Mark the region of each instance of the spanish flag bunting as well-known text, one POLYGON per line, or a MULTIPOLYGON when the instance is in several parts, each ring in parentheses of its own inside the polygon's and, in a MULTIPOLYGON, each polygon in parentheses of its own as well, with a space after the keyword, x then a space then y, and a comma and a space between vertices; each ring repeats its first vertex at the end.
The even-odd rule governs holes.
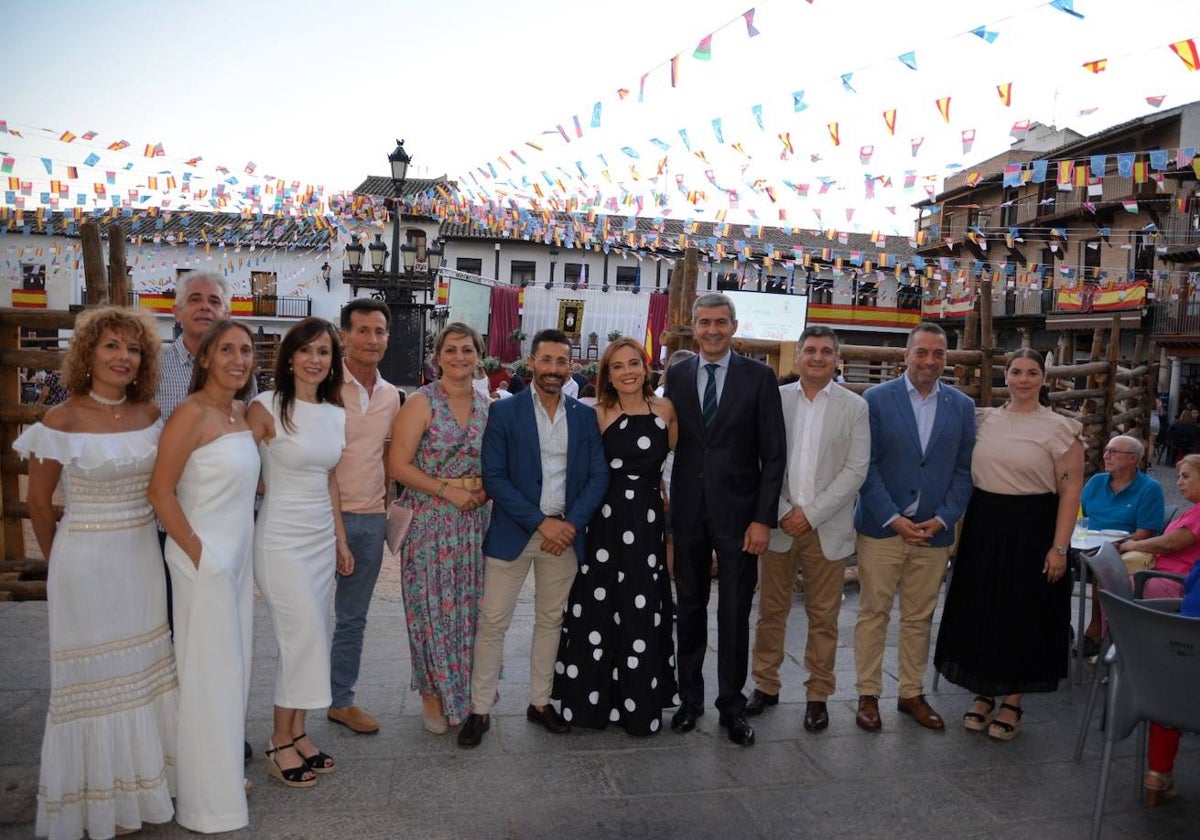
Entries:
POLYGON ((939 112, 946 123, 949 123, 950 119, 950 107, 951 97, 946 96, 936 100, 936 104, 939 112))
POLYGON ((1073 182, 1076 187, 1087 187, 1089 179, 1089 168, 1087 164, 1083 163, 1077 163, 1074 168, 1074 173, 1073 182))
POLYGON ((627 98, 630 92, 628 89, 623 88, 619 88, 617 91, 618 98, 622 101, 627 98))
POLYGON ((670 63, 670 83, 672 88, 677 87, 678 81, 679 64, 680 58, 678 54, 671 58, 670 63))
POLYGON ((1200 54, 1198 54, 1197 47, 1193 39, 1186 39, 1170 44, 1170 48, 1183 62, 1189 71, 1196 71, 1200 65, 1200 54))
POLYGON ((1003 106, 1007 107, 1011 107, 1012 84, 1011 82, 1002 84, 996 86, 1000 101, 1003 106))
POLYGON ((1073 179, 1074 161, 1065 160, 1058 163, 1058 171, 1057 182, 1060 187, 1071 184, 1073 179))
POLYGON ((1092 61, 1086 62, 1081 66, 1094 74, 1097 74, 1106 70, 1108 61, 1106 58, 1092 61))
POLYGON ((883 118, 887 127, 889 134, 894 136, 896 123, 896 109, 888 109, 883 112, 883 118))
POLYGON ((836 146, 840 145, 839 126, 838 122, 828 123, 828 128, 833 144, 836 146))
POLYGON ((793 154, 794 150, 790 136, 790 132, 783 132, 777 135, 783 146, 783 150, 780 156, 780 158, 785 160, 793 154))
POLYGON ((71 131, 67 130, 60 135, 60 141, 67 143, 74 141, 77 137, 71 131))
POLYGON ((78 178, 78 167, 68 165, 66 168, 66 171, 68 179, 73 180, 78 178))

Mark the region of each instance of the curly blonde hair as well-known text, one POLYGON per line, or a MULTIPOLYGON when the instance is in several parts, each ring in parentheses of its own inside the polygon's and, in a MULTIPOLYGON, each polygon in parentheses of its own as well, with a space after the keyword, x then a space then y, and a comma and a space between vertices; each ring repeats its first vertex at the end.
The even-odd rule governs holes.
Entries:
POLYGON ((91 365, 97 346, 107 329, 126 340, 141 346, 140 362, 135 378, 126 388, 126 397, 134 404, 154 400, 159 376, 159 356, 161 343, 153 317, 147 311, 133 308, 109 306, 84 311, 77 316, 71 341, 62 364, 63 385, 73 394, 84 395, 89 391, 91 383, 91 365))

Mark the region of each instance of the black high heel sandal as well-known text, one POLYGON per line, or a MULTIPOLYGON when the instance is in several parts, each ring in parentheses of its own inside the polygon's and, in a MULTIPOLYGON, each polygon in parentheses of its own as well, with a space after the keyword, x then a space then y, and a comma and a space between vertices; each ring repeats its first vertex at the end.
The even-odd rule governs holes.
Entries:
POLYGON ((272 742, 268 740, 268 749, 264 752, 269 760, 267 767, 268 775, 275 779, 285 786, 296 788, 307 788, 317 785, 317 779, 315 775, 310 778, 305 777, 313 770, 307 764, 297 767, 285 769, 280 766, 274 755, 280 751, 289 748, 294 748, 294 742, 276 747, 272 742))
POLYGON ((1020 732, 1020 721, 1023 714, 1023 708, 1007 703, 1001 703, 1000 708, 1015 712, 1016 720, 1012 724, 999 720, 993 719, 987 729, 988 736, 994 739, 1004 741, 1010 741, 1020 732))
POLYGON ((996 703, 992 697, 978 695, 973 698, 973 703, 986 703, 989 707, 985 713, 981 713, 969 710, 962 716, 963 725, 966 730, 980 732, 984 731, 988 728, 989 717, 995 709, 996 703))
MULTIPOLYGON (((332 773, 335 768, 335 763, 332 757, 323 752, 319 751, 314 756, 306 756, 299 752, 297 747, 297 752, 311 770, 320 774, 332 773)), ((306 733, 295 736, 293 744, 308 737, 306 733)))

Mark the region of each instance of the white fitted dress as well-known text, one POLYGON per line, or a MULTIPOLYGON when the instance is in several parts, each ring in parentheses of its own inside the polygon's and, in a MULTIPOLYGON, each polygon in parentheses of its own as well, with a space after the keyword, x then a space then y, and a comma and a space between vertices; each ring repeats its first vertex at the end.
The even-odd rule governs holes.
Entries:
POLYGON ((165 554, 172 577, 176 656, 180 687, 178 742, 176 821, 185 828, 202 833, 229 831, 249 825, 243 776, 245 711, 248 699, 252 644, 253 597, 252 574, 253 505, 259 471, 259 459, 251 431, 228 433, 192 451, 176 488, 177 499, 203 547, 198 569, 174 541, 167 539, 165 554))
POLYGON ((51 689, 42 748, 35 835, 74 840, 87 831, 92 838, 112 837, 117 826, 128 828, 171 820, 177 691, 176 672, 166 617, 165 586, 153 512, 146 495, 163 423, 158 422, 142 430, 108 434, 64 433, 36 423, 12 444, 22 456, 59 462, 66 507, 54 537, 47 580, 51 689))
POLYGON ((330 679, 331 607, 335 570, 336 542, 332 505, 329 493, 329 474, 339 461, 345 444, 345 411, 329 402, 316 404, 294 401, 292 408, 293 431, 287 431, 279 416, 275 391, 267 391, 255 398, 274 416, 275 437, 260 444, 264 494, 255 529, 254 548, 254 577, 267 605, 280 652, 276 675, 275 706, 297 709, 327 708, 331 701, 330 679))

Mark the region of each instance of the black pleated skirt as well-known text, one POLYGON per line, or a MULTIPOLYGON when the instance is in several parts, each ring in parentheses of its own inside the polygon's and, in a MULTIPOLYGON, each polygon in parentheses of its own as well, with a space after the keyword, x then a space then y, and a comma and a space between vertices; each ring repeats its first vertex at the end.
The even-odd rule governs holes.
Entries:
POLYGON ((1018 495, 997 494, 975 489, 968 508, 936 644, 935 667, 949 681, 981 695, 994 696, 1017 693, 1054 691, 1068 672, 1071 581, 1070 574, 1050 584, 1043 571, 1046 554, 1053 544, 1058 498, 1056 494, 1018 495))

